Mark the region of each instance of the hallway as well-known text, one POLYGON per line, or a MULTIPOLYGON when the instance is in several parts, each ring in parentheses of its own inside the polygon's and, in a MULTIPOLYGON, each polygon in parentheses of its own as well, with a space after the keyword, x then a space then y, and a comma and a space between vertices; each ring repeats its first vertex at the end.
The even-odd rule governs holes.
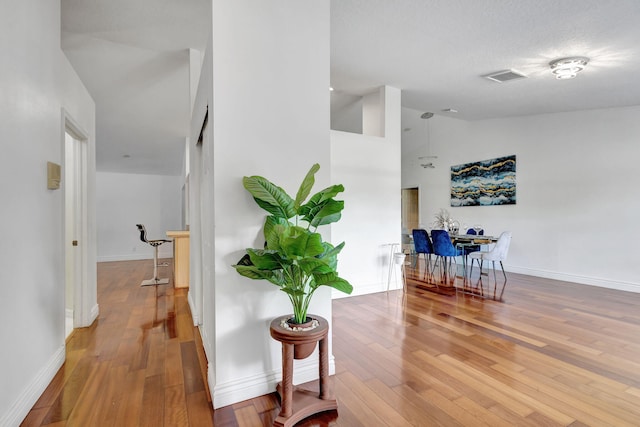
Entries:
POLYGON ((100 307, 99 318, 90 328, 76 329, 67 342, 67 360, 21 426, 65 425, 70 426, 213 426, 213 412, 206 383, 206 363, 197 331, 193 326, 188 305, 186 289, 175 289, 170 285, 140 287, 139 282, 152 276, 152 261, 133 261, 98 263, 98 300, 100 307))

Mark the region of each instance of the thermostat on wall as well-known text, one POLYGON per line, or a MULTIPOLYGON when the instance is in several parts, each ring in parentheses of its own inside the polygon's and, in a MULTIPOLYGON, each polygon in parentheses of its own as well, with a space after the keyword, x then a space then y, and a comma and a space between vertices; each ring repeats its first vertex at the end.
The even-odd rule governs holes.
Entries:
POLYGON ((60 189, 60 181, 61 169, 60 165, 52 162, 47 162, 47 189, 60 189))

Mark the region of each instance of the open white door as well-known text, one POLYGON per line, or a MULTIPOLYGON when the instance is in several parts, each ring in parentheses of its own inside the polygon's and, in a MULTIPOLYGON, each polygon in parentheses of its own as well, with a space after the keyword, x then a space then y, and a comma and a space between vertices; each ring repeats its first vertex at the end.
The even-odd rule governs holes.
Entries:
POLYGON ((193 202, 190 221, 191 251, 191 271, 192 277, 190 291, 192 314, 194 318, 194 323, 199 326, 203 326, 204 307, 204 283, 209 283, 211 276, 211 240, 208 236, 210 229, 210 219, 213 214, 209 206, 211 178, 210 171, 206 165, 206 159, 210 154, 210 145, 208 141, 208 112, 204 119, 200 134, 195 147, 195 160, 191 174, 194 178, 190 180, 193 202))
POLYGON ((88 232, 86 198, 87 185, 86 181, 87 161, 87 139, 83 134, 69 119, 65 117, 64 162, 64 242, 65 264, 65 332, 67 337, 75 327, 85 326, 82 300, 84 293, 84 288, 87 284, 87 238, 88 232))

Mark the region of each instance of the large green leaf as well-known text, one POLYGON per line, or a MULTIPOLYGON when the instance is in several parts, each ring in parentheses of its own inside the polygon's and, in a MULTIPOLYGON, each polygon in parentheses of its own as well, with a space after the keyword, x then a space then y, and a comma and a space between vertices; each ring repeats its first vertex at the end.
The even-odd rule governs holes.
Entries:
POLYGON ((324 252, 324 248, 322 244, 322 238, 320 234, 311 232, 301 227, 293 226, 285 230, 281 239, 280 244, 287 257, 292 258, 299 258, 314 257, 323 253, 324 252))
POLYGON ((313 257, 315 258, 307 258, 299 260, 298 264, 303 271, 308 274, 317 273, 329 273, 335 270, 323 259, 313 257))
POLYGON ((245 177, 243 179, 243 184, 245 188, 255 199, 259 206, 275 216, 285 218, 292 218, 296 213, 293 207, 294 203, 293 199, 281 188, 272 183, 264 177, 258 176, 245 177))
POLYGON ((345 242, 343 242, 338 245, 334 247, 334 246, 327 242, 324 242, 323 245, 325 247, 325 251, 323 253, 320 257, 321 258, 325 258, 336 257, 341 251, 344 247, 345 246, 345 242))
POLYGON ((258 199, 254 197, 254 201, 255 201, 257 205, 274 216, 279 217, 284 217, 284 213, 283 209, 279 206, 273 205, 266 202, 264 200, 258 199))
MULTIPOLYGON (((331 216, 343 209, 343 202, 333 201, 333 197, 342 191, 344 191, 344 187, 341 185, 334 185, 319 192, 312 196, 309 201, 298 209, 298 214, 304 217, 302 219, 310 223, 322 224, 322 220, 324 217, 331 216), (331 205, 331 210, 335 210, 337 206, 336 203, 341 203, 342 207, 338 210, 329 212, 327 211, 323 212, 321 218, 316 218, 323 210, 327 205, 331 205)), ((333 216, 333 220, 325 223, 335 222, 340 217, 338 216, 336 220, 333 216)))
POLYGON ((267 249, 279 251, 281 250, 280 241, 281 236, 288 227, 293 226, 287 219, 274 216, 266 216, 264 228, 264 236, 266 241, 266 245, 267 249))
POLYGON ((282 275, 275 271, 261 270, 254 266, 234 265, 234 267, 240 275, 256 280, 266 280, 278 286, 282 286, 283 282, 282 275))
POLYGON ((345 243, 343 242, 334 248, 329 242, 323 242, 323 247, 324 245, 325 251, 317 258, 321 259, 335 271, 337 268, 337 256, 345 245, 345 243))
POLYGON ((331 273, 317 273, 313 274, 314 281, 313 279, 311 286, 314 290, 320 286, 328 286, 338 290, 345 293, 350 294, 353 290, 353 286, 349 282, 341 278, 334 272, 331 273))
POLYGON ((347 294, 351 294, 353 290, 353 286, 347 281, 346 280, 339 277, 336 278, 336 279, 330 282, 322 284, 325 286, 329 286, 339 291, 343 292, 347 294))
POLYGON ((331 199, 326 201, 320 210, 319 210, 311 221, 309 221, 312 226, 316 227, 338 221, 341 217, 341 212, 344 207, 344 202, 331 199))
POLYGON ((320 168, 319 164, 315 163, 308 172, 300 186, 299 190, 298 190, 294 204, 294 210, 298 211, 298 210, 301 205, 306 199, 310 193, 315 181, 314 175, 320 168))
POLYGON ((261 270, 276 270, 282 268, 282 260, 280 256, 277 251, 272 250, 254 249, 250 248, 246 250, 250 257, 252 264, 256 267, 261 270))
POLYGON ((315 200, 315 203, 320 203, 330 199, 334 197, 339 193, 344 191, 344 186, 340 184, 336 184, 326 188, 313 195, 310 201, 315 200))

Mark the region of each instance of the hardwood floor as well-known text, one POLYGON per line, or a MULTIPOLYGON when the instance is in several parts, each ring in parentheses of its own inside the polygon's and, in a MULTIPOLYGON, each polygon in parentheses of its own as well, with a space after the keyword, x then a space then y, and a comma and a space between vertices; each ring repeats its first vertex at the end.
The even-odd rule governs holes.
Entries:
MULTIPOLYGON (((98 300, 101 315, 90 328, 76 329, 67 341, 67 357, 66 362, 23 422, 22 426, 213 426, 212 410, 204 374, 204 357, 198 334, 193 326, 184 289, 175 289, 170 285, 140 287, 140 282, 153 276, 152 260, 138 261, 98 263, 98 300)), ((160 275, 166 277, 171 269, 159 268, 160 275)))
MULTIPOLYGON (((514 274, 510 274, 503 303, 458 293, 443 295, 418 288, 411 279, 406 293, 394 291, 341 299, 333 301, 333 353, 336 359, 336 374, 332 379, 340 410, 305 419, 299 426, 639 426, 640 418, 640 295, 514 274)), ((270 426, 279 411, 279 402, 274 393, 212 411, 204 378, 204 358, 197 332, 192 326, 185 291, 166 286, 143 288, 137 285, 151 273, 150 261, 98 264, 100 319, 90 328, 77 330, 67 343, 67 361, 25 420, 23 426, 270 426)))

